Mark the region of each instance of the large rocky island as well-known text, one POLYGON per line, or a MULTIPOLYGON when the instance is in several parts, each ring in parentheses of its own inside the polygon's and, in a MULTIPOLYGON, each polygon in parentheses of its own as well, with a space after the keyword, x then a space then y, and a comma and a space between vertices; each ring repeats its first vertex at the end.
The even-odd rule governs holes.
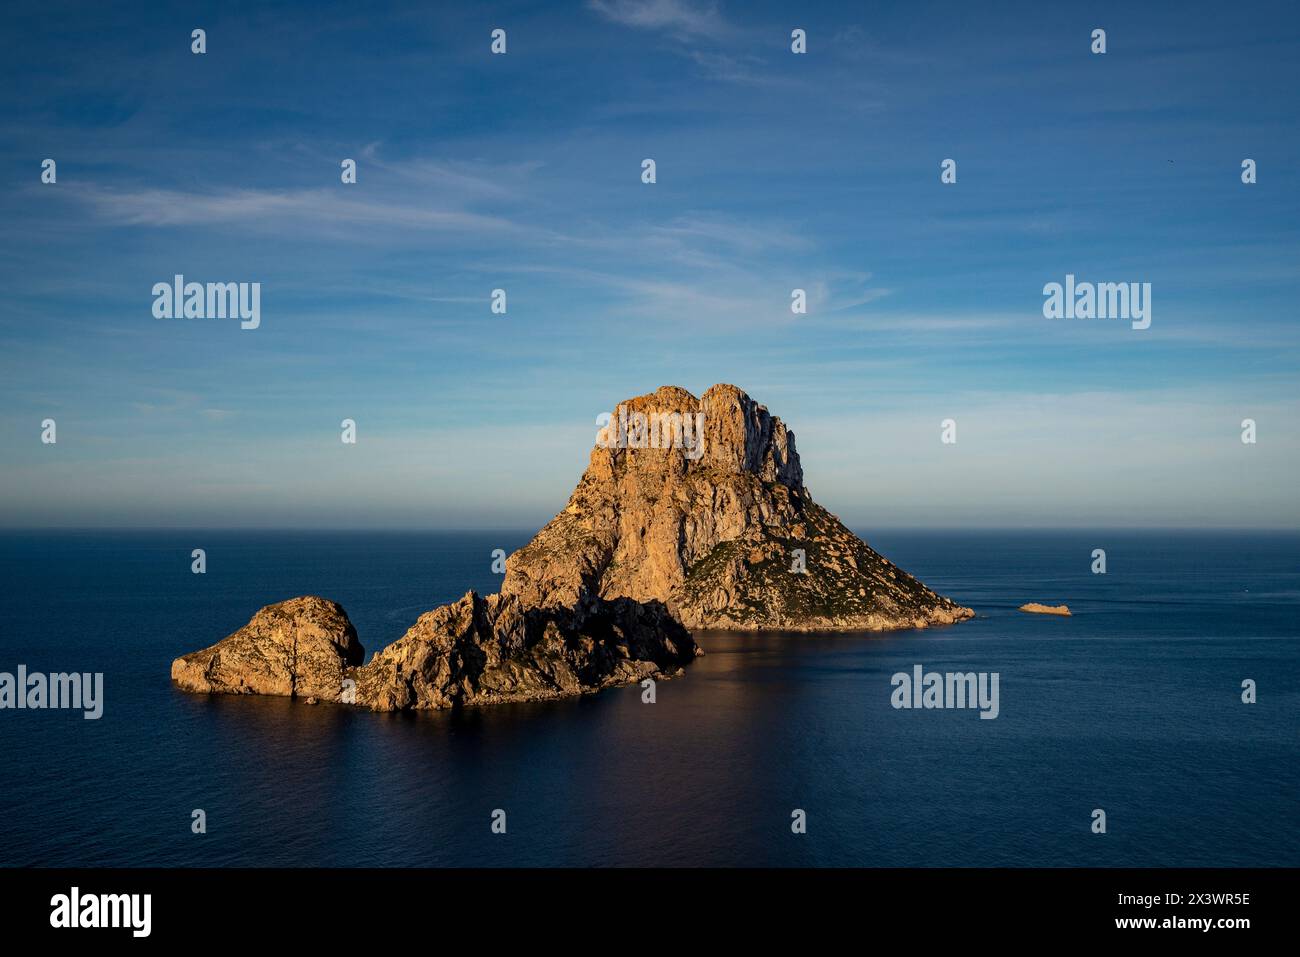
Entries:
POLYGON ((216 644, 173 661, 171 678, 185 691, 285 695, 351 703, 376 710, 425 709, 571 696, 644 679, 674 677, 700 651, 688 629, 830 631, 878 631, 955 623, 973 615, 880 556, 809 496, 793 435, 781 421, 735 386, 717 384, 698 398, 683 389, 668 386, 618 405, 598 440, 587 468, 566 506, 532 541, 508 558, 500 595, 474 594, 422 615, 406 634, 362 665, 364 651, 341 606, 321 598, 297 598, 264 608, 245 626, 216 644))

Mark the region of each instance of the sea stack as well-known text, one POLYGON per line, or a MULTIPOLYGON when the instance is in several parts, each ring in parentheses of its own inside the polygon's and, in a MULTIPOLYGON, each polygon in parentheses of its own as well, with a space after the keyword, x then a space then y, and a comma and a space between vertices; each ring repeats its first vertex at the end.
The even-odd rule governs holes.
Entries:
MULTIPOLYGON (((530 543, 509 557, 502 593, 514 595, 528 606, 571 607, 591 596, 663 601, 687 628, 739 630, 878 631, 954 623, 973 616, 973 612, 936 593, 880 555, 813 500, 805 484, 793 431, 736 386, 719 384, 697 397, 672 385, 618 404, 591 454, 588 467, 566 506, 530 543), (678 421, 703 430, 701 448, 671 448, 678 421)), ((682 428, 682 443, 697 436, 682 428)))

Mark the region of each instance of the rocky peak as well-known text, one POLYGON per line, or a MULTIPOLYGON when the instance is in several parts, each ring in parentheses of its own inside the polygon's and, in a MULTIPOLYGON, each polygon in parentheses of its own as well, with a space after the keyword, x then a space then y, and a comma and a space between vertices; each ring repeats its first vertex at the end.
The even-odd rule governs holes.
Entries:
POLYGON ((653 392, 622 401, 611 411, 609 424, 600 432, 590 463, 602 476, 624 469, 671 472, 714 471, 730 475, 747 473, 767 482, 776 482, 792 489, 801 489, 803 478, 793 432, 735 385, 719 384, 708 389, 701 398, 678 386, 663 386, 653 392))
POLYGON ((877 554, 808 496, 793 434, 779 418, 734 385, 718 384, 697 398, 681 387, 667 386, 618 404, 598 439, 587 469, 566 506, 528 545, 509 557, 502 591, 530 606, 574 607, 595 598, 664 602, 688 627, 880 630, 956 621, 972 613, 936 594, 877 554), (794 571, 800 553, 807 568, 794 571))
POLYGON ((795 436, 778 417, 770 415, 767 409, 734 385, 718 384, 706 391, 700 402, 705 424, 705 460, 728 472, 752 474, 764 482, 778 483, 797 491, 803 489, 803 474, 795 443, 795 436))

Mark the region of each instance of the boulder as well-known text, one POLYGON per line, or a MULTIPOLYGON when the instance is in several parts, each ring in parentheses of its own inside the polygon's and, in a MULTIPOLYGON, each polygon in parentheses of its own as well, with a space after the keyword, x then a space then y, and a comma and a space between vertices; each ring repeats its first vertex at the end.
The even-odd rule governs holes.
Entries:
POLYGON ((184 690, 196 692, 277 695, 339 701, 348 669, 364 661, 364 650, 344 609, 334 601, 311 596, 295 598, 261 608, 245 626, 211 646, 173 660, 170 677, 184 690))

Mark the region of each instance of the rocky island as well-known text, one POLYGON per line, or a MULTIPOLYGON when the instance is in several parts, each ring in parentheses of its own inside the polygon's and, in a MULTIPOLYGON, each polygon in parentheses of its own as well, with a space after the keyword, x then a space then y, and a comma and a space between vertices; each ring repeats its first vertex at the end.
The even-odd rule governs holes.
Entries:
POLYGON ((668 386, 617 405, 567 506, 524 547, 508 557, 500 595, 474 594, 422 615, 407 633, 362 666, 363 650, 341 606, 321 598, 297 598, 261 609, 248 624, 219 643, 174 660, 171 678, 186 691, 270 694, 339 701, 382 711, 424 709, 565 697, 650 678, 675 677, 700 651, 688 629, 819 631, 877 631, 951 624, 973 616, 973 612, 936 593, 880 555, 810 497, 791 430, 736 386, 716 385, 697 398, 682 388, 668 386))
POLYGON ((805 486, 793 432, 736 386, 717 384, 698 399, 682 388, 667 387, 620 404, 616 416, 697 416, 703 427, 698 457, 663 449, 598 441, 587 469, 564 510, 508 560, 502 591, 537 606, 569 606, 588 594, 663 601, 687 628, 874 631, 948 624, 973 616, 972 611, 940 596, 872 550, 833 515, 814 502, 805 486))

